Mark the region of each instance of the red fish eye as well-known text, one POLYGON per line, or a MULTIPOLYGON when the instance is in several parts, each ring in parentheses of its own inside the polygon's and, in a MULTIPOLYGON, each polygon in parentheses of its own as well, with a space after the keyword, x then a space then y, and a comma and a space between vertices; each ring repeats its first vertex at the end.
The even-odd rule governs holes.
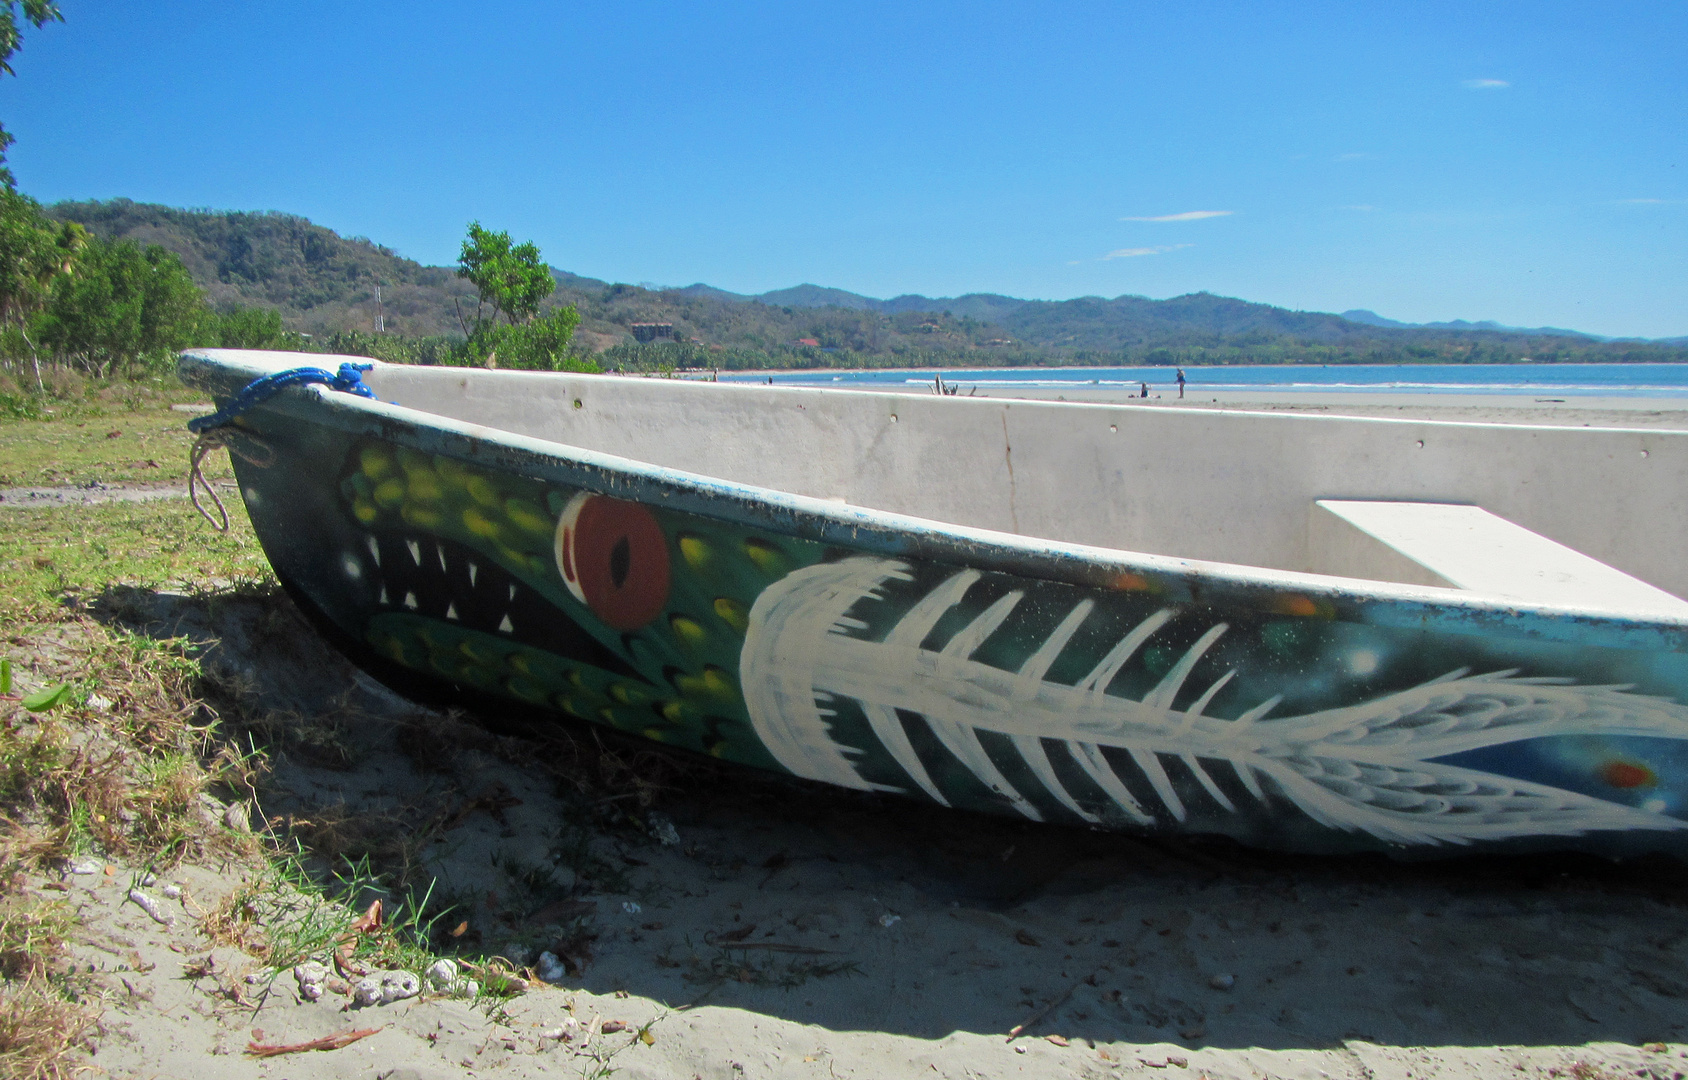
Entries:
POLYGON ((571 593, 613 630, 633 631, 649 623, 662 611, 670 590, 670 567, 665 535, 649 510, 639 504, 582 491, 566 505, 558 524, 554 546, 557 565, 571 593))
POLYGON ((1656 776, 1650 768, 1643 764, 1621 760, 1614 760, 1603 763, 1598 770, 1599 774, 1604 781, 1615 788, 1630 789, 1651 786, 1656 782, 1656 776))

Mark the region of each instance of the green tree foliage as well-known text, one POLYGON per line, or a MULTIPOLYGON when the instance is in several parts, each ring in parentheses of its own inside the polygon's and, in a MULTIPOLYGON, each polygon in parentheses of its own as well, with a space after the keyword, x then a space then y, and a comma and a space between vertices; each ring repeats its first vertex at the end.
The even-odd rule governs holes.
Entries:
POLYGON ((518 325, 490 327, 470 341, 468 352, 472 361, 492 366, 528 370, 597 372, 597 364, 575 358, 569 353, 570 341, 580 318, 574 307, 563 307, 518 325))
POLYGON ((193 333, 193 345, 227 348, 297 350, 303 343, 301 336, 286 330, 279 312, 273 309, 251 308, 237 308, 226 311, 204 313, 193 333))
POLYGON ((176 351, 195 343, 203 328, 203 298, 177 256, 160 247, 93 239, 77 257, 73 272, 57 279, 36 325, 40 341, 61 360, 93 376, 106 378, 168 367, 176 351))
POLYGON ((501 313, 511 326, 527 322, 537 315, 540 305, 557 287, 549 270, 541 261, 539 249, 531 242, 513 244, 508 233, 486 230, 477 222, 470 223, 461 251, 458 274, 472 283, 478 292, 474 328, 464 325, 465 336, 474 338, 496 322, 501 313))
POLYGON ((20 340, 29 353, 38 391, 43 387, 35 338, 29 332, 28 321, 45 303, 55 282, 69 273, 88 236, 78 224, 54 222, 44 217, 38 203, 8 187, 0 187, 0 329, 20 340))
MULTIPOLYGON (((22 46, 22 29, 19 22, 20 12, 24 20, 38 29, 50 21, 64 21, 56 3, 44 0, 0 0, 0 73, 16 75, 9 61, 22 46)), ((0 125, 0 184, 10 191, 16 188, 15 177, 6 162, 6 152, 15 142, 15 138, 0 125)))

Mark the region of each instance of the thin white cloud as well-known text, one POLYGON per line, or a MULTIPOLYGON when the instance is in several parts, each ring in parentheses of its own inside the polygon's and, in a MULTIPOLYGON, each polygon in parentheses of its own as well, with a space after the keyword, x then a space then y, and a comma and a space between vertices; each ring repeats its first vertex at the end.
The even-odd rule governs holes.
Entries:
POLYGON ((1174 245, 1120 249, 1105 254, 1099 261, 1107 261, 1115 259, 1154 255, 1165 253, 1193 246, 1189 244, 1179 244, 1174 245))
POLYGON ((1134 216, 1121 218, 1122 221, 1143 222, 1178 222, 1199 220, 1232 215, 1233 211, 1198 210, 1157 216, 1134 216))
POLYGON ((1619 201, 1624 204, 1655 205, 1667 204, 1670 200, 1656 198, 1630 198, 1619 201))
POLYGON ((1366 204, 1354 204, 1352 205, 1346 205, 1342 207, 1344 209, 1365 212, 1371 212, 1376 210, 1377 206, 1366 204))
POLYGON ((1507 81, 1493 78, 1482 78, 1478 79, 1470 79, 1463 81, 1462 85, 1467 89, 1479 90, 1490 89, 1500 89, 1509 88, 1511 84, 1507 81))
POLYGON ((1363 152, 1347 152, 1335 156, 1333 160, 1339 162, 1372 159, 1375 155, 1363 152))

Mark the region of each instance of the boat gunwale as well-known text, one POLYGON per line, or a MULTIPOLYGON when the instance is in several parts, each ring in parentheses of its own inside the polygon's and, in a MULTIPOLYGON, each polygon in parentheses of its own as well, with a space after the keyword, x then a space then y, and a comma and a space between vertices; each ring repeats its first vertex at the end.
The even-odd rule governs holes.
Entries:
MULTIPOLYGON (((1688 652, 1688 619, 1618 609, 1531 602, 1476 591, 1343 577, 1079 544, 943 522, 708 476, 311 385, 289 388, 255 408, 307 423, 326 422, 350 434, 374 436, 493 467, 714 519, 756 524, 781 535, 903 558, 926 559, 1111 592, 1121 573, 1145 573, 1180 581, 1194 602, 1248 607, 1251 597, 1294 592, 1341 603, 1370 625, 1460 633, 1493 632, 1600 647, 1688 652), (426 432, 452 447, 429 446, 426 432), (737 508, 723 514, 723 499, 737 508)), ((254 379, 306 361, 369 363, 392 369, 408 368, 367 357, 197 348, 181 352, 178 370, 184 381, 225 400, 254 379)), ((1226 409, 1226 413, 1287 420, 1363 420, 1370 423, 1590 431, 1615 429, 1275 413, 1226 409)), ((805 386, 806 391, 927 400, 927 395, 805 386)), ((979 404, 1098 407, 1101 403, 955 399, 979 404)), ((627 376, 564 373, 570 379, 623 381, 627 376)), ((538 373, 483 371, 477 377, 530 376, 538 373)), ((767 387, 726 385, 766 393, 767 387)), ((1677 431, 1648 432, 1661 435, 1688 435, 1677 431)))

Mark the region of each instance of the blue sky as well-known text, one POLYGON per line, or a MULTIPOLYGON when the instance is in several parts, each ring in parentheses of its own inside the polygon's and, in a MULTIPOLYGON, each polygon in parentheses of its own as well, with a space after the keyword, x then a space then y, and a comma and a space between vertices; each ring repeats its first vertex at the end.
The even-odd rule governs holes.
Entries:
POLYGON ((24 190, 42 200, 125 197, 174 205, 290 211, 429 263, 451 263, 470 218, 536 241, 552 265, 603 279, 761 291, 809 281, 878 296, 988 291, 1035 298, 1208 291, 1305 310, 1368 308, 1400 320, 1481 319, 1647 337, 1688 335, 1688 3, 1679 3, 830 3, 371 3, 60 0, 67 22, 29 35, 0 91, 0 117, 20 140, 10 156, 24 190))

